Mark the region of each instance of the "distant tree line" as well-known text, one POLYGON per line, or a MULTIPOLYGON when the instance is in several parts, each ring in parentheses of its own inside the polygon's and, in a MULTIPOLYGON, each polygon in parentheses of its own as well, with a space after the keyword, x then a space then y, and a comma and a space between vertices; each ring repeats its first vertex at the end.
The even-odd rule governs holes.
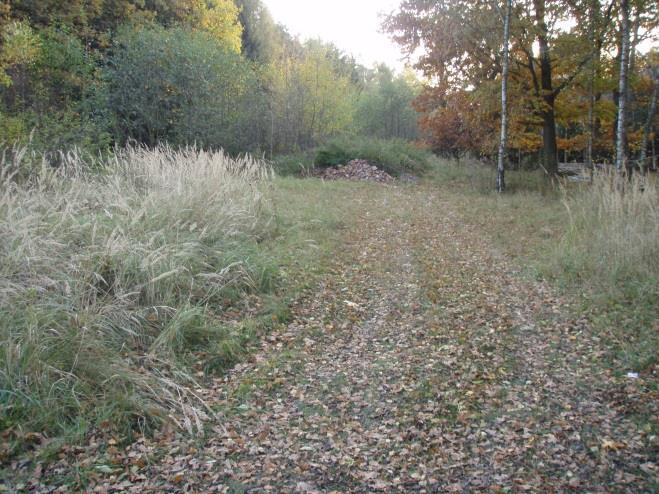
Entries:
POLYGON ((163 141, 175 145, 195 144, 210 148, 223 148, 230 152, 285 153, 311 147, 327 137, 348 133, 380 137, 418 138, 417 115, 410 105, 422 89, 411 71, 398 75, 385 66, 366 68, 328 42, 317 40, 301 42, 276 23, 260 0, 70 0, 66 2, 13 0, 0 3, 0 143, 31 142, 44 149, 63 149, 74 146, 96 151, 131 141, 151 146, 163 141))

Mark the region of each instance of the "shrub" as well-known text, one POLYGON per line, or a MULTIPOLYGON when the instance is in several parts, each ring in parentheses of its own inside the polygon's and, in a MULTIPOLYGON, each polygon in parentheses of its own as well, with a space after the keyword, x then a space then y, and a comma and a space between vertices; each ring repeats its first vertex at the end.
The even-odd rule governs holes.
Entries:
POLYGON ((363 159, 371 162, 392 175, 397 176, 403 173, 421 175, 429 170, 431 156, 430 152, 407 141, 396 139, 388 140, 360 137, 346 138, 348 137, 334 138, 318 148, 316 153, 315 164, 321 167, 327 167, 345 163, 353 159, 363 159))
POLYGON ((199 348, 212 358, 228 360, 236 357, 236 341, 243 341, 239 329, 223 325, 217 316, 225 305, 233 304, 247 293, 272 289, 276 269, 257 249, 257 241, 269 228, 269 207, 261 193, 261 183, 271 175, 266 166, 247 157, 235 161, 220 153, 203 152, 192 148, 178 151, 163 147, 152 150, 137 148, 121 150, 103 163, 90 164, 70 152, 56 170, 44 161, 37 172, 17 181, 27 155, 16 150, 2 155, 0 183, 0 320, 0 428, 19 427, 57 432, 77 418, 108 420, 118 426, 146 426, 170 416, 192 431, 209 412, 193 391, 194 381, 185 363, 188 353, 199 348))
POLYGON ((180 28, 168 29, 154 26, 135 31, 125 30, 118 36, 116 48, 108 66, 107 77, 109 84, 109 107, 113 109, 118 140, 125 141, 132 139, 150 146, 165 142, 175 145, 197 144, 206 148, 222 148, 236 154, 251 148, 250 136, 246 131, 246 119, 253 117, 254 90, 258 85, 257 75, 250 64, 238 54, 228 49, 207 33, 188 31, 180 28))
POLYGON ((41 151, 50 151, 76 148, 95 153, 106 151, 110 141, 105 88, 97 76, 98 60, 77 37, 63 28, 49 28, 41 30, 33 39, 33 49, 29 57, 29 63, 18 64, 11 72, 13 78, 11 91, 4 93, 0 84, 0 98, 4 102, 0 121, 0 139, 4 145, 22 144, 41 151))

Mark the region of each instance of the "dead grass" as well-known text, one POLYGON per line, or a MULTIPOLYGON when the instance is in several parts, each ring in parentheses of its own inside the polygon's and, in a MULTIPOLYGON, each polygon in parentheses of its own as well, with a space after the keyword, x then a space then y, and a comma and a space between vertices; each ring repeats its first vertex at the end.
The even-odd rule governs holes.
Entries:
POLYGON ((210 353, 223 353, 222 343, 231 337, 228 330, 212 314, 242 295, 269 289, 274 271, 256 248, 258 239, 269 232, 272 215, 263 192, 271 172, 265 165, 250 158, 231 159, 224 155, 192 149, 176 150, 163 147, 153 150, 138 148, 122 150, 105 162, 87 162, 75 153, 66 155, 57 169, 18 148, 2 156, 0 186, 0 291, 0 428, 10 430, 35 430, 58 434, 81 419, 110 423, 126 429, 142 427, 170 418, 191 432, 199 429, 210 413, 195 392, 195 382, 190 371, 177 358, 200 346, 210 353))
POLYGON ((656 185, 646 177, 634 176, 630 182, 605 172, 594 175, 593 183, 570 193, 564 193, 563 201, 569 218, 560 240, 553 250, 544 272, 574 289, 583 288, 584 301, 593 318, 604 329, 619 363, 620 370, 651 371, 656 362, 656 349, 658 344, 656 320, 659 295, 659 196, 656 185))

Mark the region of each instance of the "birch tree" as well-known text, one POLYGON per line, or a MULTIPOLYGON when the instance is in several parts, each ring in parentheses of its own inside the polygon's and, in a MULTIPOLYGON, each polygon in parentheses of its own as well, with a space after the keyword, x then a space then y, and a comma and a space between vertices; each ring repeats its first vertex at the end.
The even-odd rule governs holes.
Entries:
POLYGON ((625 147, 625 130, 628 88, 628 73, 629 63, 630 39, 629 0, 621 0, 620 4, 621 16, 621 49, 619 79, 618 89, 619 95, 617 114, 616 145, 616 155, 615 166, 617 174, 621 174, 627 163, 627 159, 625 147))
POLYGON ((502 68, 501 101, 501 121, 500 138, 498 152, 496 187, 497 192, 502 193, 505 189, 505 160, 507 137, 507 89, 509 66, 509 49, 510 21, 512 5, 512 0, 506 0, 506 7, 504 15, 504 26, 503 45, 502 68))

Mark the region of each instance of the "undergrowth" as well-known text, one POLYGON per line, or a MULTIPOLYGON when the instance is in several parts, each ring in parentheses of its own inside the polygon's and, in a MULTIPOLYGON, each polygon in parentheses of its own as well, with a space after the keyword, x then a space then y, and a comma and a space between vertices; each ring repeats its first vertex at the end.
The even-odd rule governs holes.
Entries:
POLYGON ((585 301, 593 310, 593 318, 609 328, 610 344, 625 367, 637 371, 651 371, 657 360, 656 350, 659 344, 657 320, 659 292, 659 196, 656 185, 647 177, 636 175, 630 180, 618 177, 612 173, 596 173, 592 183, 581 187, 572 193, 565 191, 563 200, 569 219, 561 240, 552 252, 546 271, 573 287, 586 286, 585 301))
POLYGON ((342 165, 354 159, 365 159, 393 176, 400 176, 401 174, 422 175, 431 169, 432 155, 429 151, 410 142, 400 139, 382 139, 354 136, 348 137, 344 136, 331 139, 314 149, 293 154, 273 158, 273 166, 279 175, 300 175, 315 167, 321 168, 342 165))
POLYGON ((76 153, 60 154, 54 169, 52 156, 41 157, 21 149, 5 150, 0 183, 0 328, 0 427, 6 440, 0 444, 0 463, 30 445, 25 439, 35 432, 50 438, 53 445, 81 440, 90 428, 100 427, 127 438, 173 421, 189 432, 197 434, 215 413, 196 392, 209 374, 221 373, 246 357, 266 331, 291 319, 290 305, 324 273, 340 250, 341 231, 354 220, 355 200, 370 184, 272 178, 269 167, 250 158, 230 159, 226 155, 192 149, 177 151, 164 147, 155 150, 131 149, 119 151, 110 159, 84 159, 76 153))
POLYGON ((430 166, 431 153, 427 150, 407 141, 399 139, 381 139, 361 137, 342 137, 332 139, 317 149, 315 160, 316 166, 325 167, 343 164, 353 159, 360 159, 367 160, 393 176, 398 176, 404 173, 415 175, 421 175, 428 171, 430 166))
POLYGON ((234 160, 222 154, 190 149, 178 151, 163 147, 153 150, 137 148, 122 150, 103 163, 88 163, 75 153, 64 155, 56 169, 46 159, 39 161, 17 149, 3 154, 0 182, 0 345, 0 429, 13 432, 36 431, 57 436, 82 421, 109 423, 123 430, 144 429, 170 418, 189 431, 198 430, 211 413, 195 392, 195 374, 186 359, 197 349, 227 366, 240 350, 241 329, 224 323, 217 314, 254 294, 274 290, 277 273, 276 265, 257 245, 272 229, 272 210, 264 194, 270 175, 269 167, 248 157, 234 160))

